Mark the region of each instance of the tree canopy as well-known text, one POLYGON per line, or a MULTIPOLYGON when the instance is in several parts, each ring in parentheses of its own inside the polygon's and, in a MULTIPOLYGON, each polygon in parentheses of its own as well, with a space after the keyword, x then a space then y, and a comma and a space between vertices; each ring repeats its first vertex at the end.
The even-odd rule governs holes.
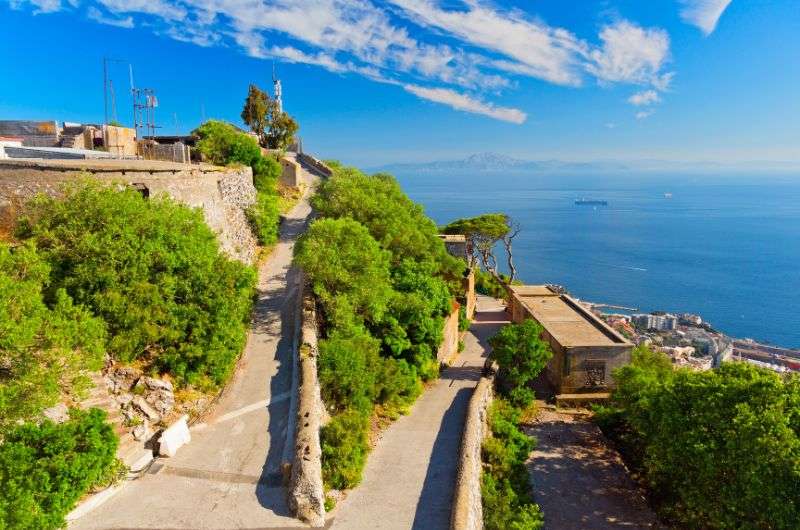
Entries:
POLYGON ((279 109, 276 101, 255 85, 251 83, 241 115, 242 119, 259 138, 259 142, 262 147, 273 149, 285 149, 292 143, 299 127, 296 121, 288 114, 279 109))
POLYGON ((503 392, 515 406, 527 406, 533 401, 533 391, 527 385, 540 374, 552 357, 553 353, 548 342, 542 339, 543 327, 529 318, 520 323, 506 325, 495 335, 489 340, 492 347, 491 357, 496 361, 499 367, 498 375, 503 392))
POLYGON ((620 444, 629 464, 646 479, 659 512, 669 523, 681 528, 756 528, 787 529, 800 527, 800 377, 784 376, 743 363, 725 363, 718 369, 700 372, 683 369, 673 370, 667 357, 640 347, 634 353, 633 362, 613 373, 617 384, 610 406, 599 409, 597 417, 603 429, 620 444))
POLYGON ((513 238, 519 233, 520 229, 506 213, 491 213, 469 218, 458 219, 441 228, 444 234, 454 234, 466 236, 470 264, 473 268, 480 257, 484 269, 492 274, 499 281, 503 281, 497 271, 498 263, 495 253, 495 248, 501 241, 505 248, 507 256, 507 264, 510 272, 508 283, 512 283, 516 275, 516 270, 513 262, 512 245, 513 238))

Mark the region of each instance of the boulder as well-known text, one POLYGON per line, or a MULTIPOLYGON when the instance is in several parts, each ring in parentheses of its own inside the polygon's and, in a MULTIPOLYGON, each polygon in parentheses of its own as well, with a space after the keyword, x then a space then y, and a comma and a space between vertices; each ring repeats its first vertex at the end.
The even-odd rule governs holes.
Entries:
POLYGON ((171 457, 175 455, 178 449, 182 446, 191 441, 191 437, 188 425, 188 415, 183 415, 173 424, 162 432, 159 442, 159 455, 164 456, 171 457))
POLYGON ((149 390, 165 390, 171 393, 174 391, 172 383, 168 381, 156 378, 147 377, 142 377, 139 383, 143 383, 149 390))
POLYGON ((115 399, 121 408, 125 409, 129 408, 130 405, 133 399, 132 395, 128 393, 124 393, 116 396, 115 399))
POLYGON ((59 403, 52 407, 48 408, 43 411, 43 415, 48 419, 56 423, 63 423, 69 419, 69 411, 67 406, 63 403, 59 403))
POLYGON ((132 434, 135 440, 139 441, 146 440, 150 437, 151 433, 149 428, 149 424, 146 419, 143 423, 137 426, 133 429, 132 434))
POLYGON ((140 396, 137 396, 132 399, 132 405, 138 410, 149 420, 154 423, 158 423, 160 421, 161 417, 157 410, 152 407, 145 399, 140 396))

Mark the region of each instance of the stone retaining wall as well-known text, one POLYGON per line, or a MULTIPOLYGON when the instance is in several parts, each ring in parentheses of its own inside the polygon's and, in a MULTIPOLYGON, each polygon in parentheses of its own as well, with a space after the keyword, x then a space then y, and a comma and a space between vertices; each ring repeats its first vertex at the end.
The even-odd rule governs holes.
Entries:
POLYGON ((305 153, 298 153, 297 158, 298 162, 309 167, 310 168, 319 175, 327 178, 332 176, 333 172, 325 163, 312 156, 305 153))
POLYGON ((325 514, 321 459, 320 429, 324 411, 317 374, 318 342, 315 300, 304 281, 301 297, 301 328, 299 344, 297 349, 299 374, 297 413, 295 432, 295 441, 289 490, 289 505, 296 517, 315 527, 323 527, 325 514))
POLYGON ((56 197, 60 195, 65 184, 87 175, 102 181, 117 182, 132 186, 148 197, 165 194, 188 206, 202 208, 206 223, 217 234, 222 250, 232 257, 246 263, 253 263, 257 243, 244 212, 255 201, 256 193, 252 179, 252 172, 249 167, 231 168, 179 164, 153 161, 129 160, 1 160, 0 165, 0 225, 8 225, 19 212, 24 202, 39 193, 56 197))
POLYGON ((465 424, 460 451, 456 485, 451 515, 451 530, 479 530, 483 528, 481 481, 482 464, 481 453, 482 444, 487 434, 488 426, 488 409, 493 397, 493 377, 482 377, 475 389, 469 404, 465 424))
POLYGON ((459 312, 460 306, 454 303, 454 308, 450 314, 445 318, 443 329, 443 340, 437 352, 437 359, 440 364, 448 364, 453 357, 458 354, 458 348, 460 336, 459 329, 459 312))

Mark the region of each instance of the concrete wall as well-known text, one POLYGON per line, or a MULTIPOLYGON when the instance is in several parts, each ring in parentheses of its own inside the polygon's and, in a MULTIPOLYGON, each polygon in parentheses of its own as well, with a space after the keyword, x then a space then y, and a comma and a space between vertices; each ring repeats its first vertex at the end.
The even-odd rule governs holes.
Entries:
POLYGON ((291 158, 285 156, 280 159, 280 163, 282 167, 282 172, 279 179, 279 182, 282 186, 295 188, 299 187, 301 180, 301 168, 299 164, 291 158))
MULTIPOLYGON (((545 329, 542 334, 542 339, 548 341, 554 354, 544 371, 548 380, 559 394, 603 391, 614 387, 614 383, 611 374, 613 370, 630 362, 632 345, 626 341, 617 345, 563 346, 545 329), (600 367, 603 374, 602 381, 598 381, 597 374, 600 367)), ((536 320, 525 305, 511 290, 508 307, 512 323, 519 323, 526 319, 536 320)), ((597 320, 594 315, 587 314, 587 318, 597 320)))
POLYGON ((109 153, 119 157, 131 157, 136 156, 137 152, 136 132, 134 128, 121 127, 108 125, 104 127, 104 133, 105 143, 109 153))
POLYGON ((209 166, 188 166, 162 162, 109 160, 91 161, 1 160, 0 165, 0 224, 15 215, 26 201, 38 193, 59 197, 65 184, 87 175, 108 182, 119 182, 136 187, 151 198, 163 194, 189 206, 202 208, 205 220, 218 237, 222 250, 232 257, 246 263, 252 263, 256 254, 256 241, 244 212, 255 201, 256 192, 252 182, 252 171, 249 167, 232 169, 209 166))
POLYGON ((475 275, 474 270, 471 269, 468 275, 464 280, 464 285, 466 296, 466 316, 471 320, 474 316, 477 303, 477 299, 475 291, 475 275))
POLYGON ((325 514, 321 459, 320 429, 324 411, 317 374, 318 337, 314 297, 305 282, 302 281, 301 310, 301 330, 298 351, 299 382, 297 394, 297 414, 295 428, 295 445, 292 457, 292 466, 289 490, 289 505, 296 517, 315 527, 323 527, 325 514))
POLYGON ((468 407, 462 439, 453 504, 451 514, 451 530, 481 530, 483 526, 481 484, 482 462, 481 453, 482 445, 488 430, 487 415, 493 396, 493 377, 482 377, 475 389, 468 407))
POLYGON ((446 317, 443 328, 443 340, 437 352, 437 360, 442 364, 448 364, 453 357, 458 354, 458 346, 460 335, 458 326, 459 322, 459 305, 455 304, 453 311, 446 317))

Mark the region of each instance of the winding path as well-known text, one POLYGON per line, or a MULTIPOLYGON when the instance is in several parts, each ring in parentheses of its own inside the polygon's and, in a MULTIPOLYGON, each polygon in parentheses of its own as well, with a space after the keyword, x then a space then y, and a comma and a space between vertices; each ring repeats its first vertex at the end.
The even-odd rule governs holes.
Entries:
POLYGON ((292 352, 295 327, 297 283, 291 264, 294 241, 303 230, 310 211, 306 195, 285 218, 279 242, 270 257, 260 266, 258 293, 253 322, 244 353, 236 374, 221 398, 210 418, 192 428, 192 442, 181 449, 175 457, 158 461, 147 474, 125 486, 109 500, 70 525, 74 529, 251 529, 306 527, 292 517, 286 505, 281 469, 291 428, 288 423, 292 382, 292 352))
POLYGON ((400 418, 386 430, 369 457, 361 484, 348 495, 332 513, 333 521, 332 528, 345 530, 388 529, 447 530, 449 526, 461 440, 469 400, 480 376, 489 347, 486 341, 508 320, 504 308, 498 301, 487 297, 479 297, 475 320, 464 338, 465 348, 452 367, 442 372, 441 376, 416 402, 409 415, 400 418))

